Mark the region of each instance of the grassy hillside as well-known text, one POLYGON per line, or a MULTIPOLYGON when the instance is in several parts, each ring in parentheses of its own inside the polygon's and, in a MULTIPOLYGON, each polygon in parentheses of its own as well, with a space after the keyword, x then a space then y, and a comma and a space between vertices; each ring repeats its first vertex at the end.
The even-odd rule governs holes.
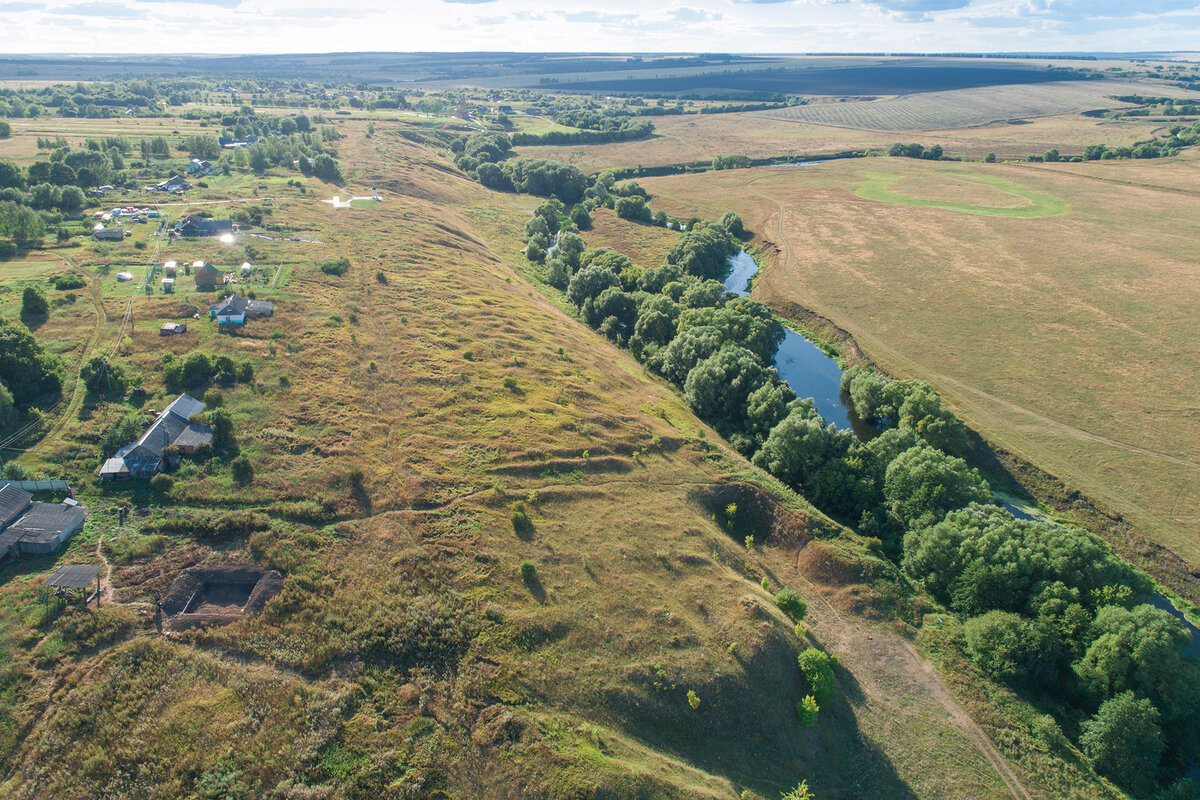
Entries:
MULTIPOLYGON (((94 394, 24 460, 30 468, 69 478, 91 511, 85 531, 57 556, 22 559, 0 572, 0 792, 12 797, 374 798, 379 797, 778 797, 804 779, 820 798, 1113 796, 1025 704, 987 719, 1001 756, 909 640, 931 607, 871 547, 750 466, 695 418, 671 388, 569 315, 529 274, 517 251, 533 198, 489 192, 459 175, 410 127, 349 123, 338 150, 354 176, 345 191, 308 179, 305 194, 267 177, 286 236, 237 242, 62 247, 3 274, 0 314, 16 316, 22 285, 78 266, 91 285, 53 310, 37 334, 70 367, 113 346, 126 377, 149 393, 138 405, 94 394), (164 355, 181 358, 192 349, 251 363, 255 377, 220 388, 254 479, 241 485, 231 477, 232 452, 179 470, 169 491, 98 486, 99 439, 124 416, 161 407, 175 393, 164 384, 164 355), (281 569, 285 587, 262 614, 223 628, 158 637, 149 600, 185 566, 247 561, 281 569), (184 282, 173 298, 116 285, 117 270, 167 258, 240 264, 248 242, 273 278, 251 288, 277 311, 234 335, 218 334, 202 313, 210 298, 184 282), (98 612, 61 611, 40 602, 40 581, 53 564, 100 561, 112 565, 105 605, 98 612), (796 653, 812 644, 839 656, 838 691, 813 728, 802 728, 795 708, 808 690, 796 667, 796 653), (810 601, 810 626, 799 630, 771 602, 780 587, 794 588, 810 601), (385 194, 377 208, 335 209, 324 197, 368 194, 371 185, 385 194), (164 340, 157 327, 167 319, 188 321, 187 335, 164 340), (352 264, 345 276, 327 275, 316 265, 344 255, 352 264), (119 523, 117 509, 125 501, 140 510, 119 523)), ((209 198, 246 198, 262 179, 238 174, 210 182, 209 198)), ((600 215, 591 244, 634 242, 635 227, 600 215)), ((667 244, 649 236, 631 256, 653 263, 667 244)))

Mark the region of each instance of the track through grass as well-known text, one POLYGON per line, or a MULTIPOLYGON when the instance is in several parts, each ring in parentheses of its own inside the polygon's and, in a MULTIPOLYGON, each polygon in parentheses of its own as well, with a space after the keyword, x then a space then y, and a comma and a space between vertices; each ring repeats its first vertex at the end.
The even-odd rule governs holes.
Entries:
POLYGON ((1063 200, 1023 187, 999 177, 990 175, 959 175, 962 179, 980 184, 1023 199, 1026 203, 1013 207, 987 206, 917 198, 902 193, 893 188, 893 184, 903 176, 892 173, 873 173, 855 189, 855 194, 866 199, 889 203, 949 210, 978 215, 1023 218, 1054 216, 1069 213, 1071 205, 1063 200))

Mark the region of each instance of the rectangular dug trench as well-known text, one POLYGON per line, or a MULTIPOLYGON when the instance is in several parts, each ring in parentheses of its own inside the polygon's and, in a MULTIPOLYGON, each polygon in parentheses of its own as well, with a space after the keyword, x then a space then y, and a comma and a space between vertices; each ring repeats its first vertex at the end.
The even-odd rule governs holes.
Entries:
POLYGON ((163 614, 168 617, 169 630, 176 631, 197 627, 229 624, 247 615, 260 612, 267 601, 282 588, 282 574, 277 571, 249 565, 225 565, 203 568, 191 568, 181 572, 161 601, 163 614))

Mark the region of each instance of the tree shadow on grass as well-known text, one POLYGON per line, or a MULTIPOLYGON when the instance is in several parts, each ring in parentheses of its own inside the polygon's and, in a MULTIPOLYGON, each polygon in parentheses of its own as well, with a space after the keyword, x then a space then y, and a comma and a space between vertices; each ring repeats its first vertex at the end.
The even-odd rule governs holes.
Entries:
POLYGON ((22 312, 20 315, 21 322, 31 331, 35 331, 43 325, 48 319, 48 314, 29 314, 22 312))
POLYGON ((527 575, 523 573, 522 579, 526 587, 534 598, 540 603, 545 603, 547 598, 546 592, 540 578, 536 573, 527 575))
POLYGON ((512 517, 512 521, 514 532, 518 539, 525 542, 532 541, 536 533, 536 529, 530 519, 524 513, 514 512, 512 517))
POLYGON ((652 668, 626 670, 622 684, 607 688, 601 716, 612 715, 617 726, 654 749, 671 754, 702 771, 729 780, 737 790, 748 789, 765 798, 778 797, 805 779, 819 798, 881 798, 915 800, 915 795, 873 735, 860 728, 859 714, 874 713, 866 707, 861 686, 844 670, 837 670, 838 693, 821 708, 816 725, 803 727, 796 708, 810 690, 796 668, 795 645, 782 633, 752 649, 738 649, 734 655, 740 668, 731 672, 723 670, 693 686, 679 684, 677 691, 664 691, 656 685, 652 668), (683 693, 693 688, 701 702, 691 709, 683 693))

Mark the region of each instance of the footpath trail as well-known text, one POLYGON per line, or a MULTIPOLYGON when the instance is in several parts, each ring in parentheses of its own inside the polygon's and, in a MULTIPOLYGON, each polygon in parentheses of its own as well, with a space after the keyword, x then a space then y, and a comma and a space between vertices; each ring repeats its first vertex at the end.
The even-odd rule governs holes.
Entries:
POLYGON ((96 316, 96 323, 93 331, 86 342, 75 370, 71 397, 65 402, 60 402, 55 409, 57 416, 44 435, 32 446, 28 448, 28 452, 36 452, 44 449, 55 442, 69 420, 76 416, 87 390, 82 374, 83 369, 98 347, 105 326, 108 320, 103 302, 100 278, 94 275, 90 275, 75 264, 69 258, 63 257, 64 263, 77 273, 88 283, 92 302, 96 316))
POLYGON ((974 746, 1003 783, 1014 800, 1033 800, 1032 795, 987 735, 958 702, 933 669, 911 643, 889 630, 857 622, 844 616, 827 597, 824 589, 805 575, 797 557, 797 572, 809 589, 808 596, 820 599, 820 611, 811 618, 814 629, 852 672, 864 694, 881 706, 894 707, 895 692, 880 685, 890 685, 902 674, 908 691, 925 699, 929 707, 942 707, 953 723, 974 746))
POLYGON ((111 579, 112 566, 105 554, 103 546, 106 534, 101 530, 95 546, 95 556, 102 566, 102 570, 100 578, 100 588, 99 592, 101 601, 107 605, 116 605, 137 608, 155 608, 153 603, 142 601, 120 602, 116 600, 111 579))
MULTIPOLYGON (((1200 462, 1114 439, 1073 426, 999 397, 933 369, 900 352, 886 342, 853 322, 841 316, 801 288, 797 283, 793 285, 803 305, 830 320, 851 334, 860 345, 865 345, 876 352, 886 354, 891 362, 899 364, 912 375, 927 378, 943 387, 948 387, 959 401, 971 407, 976 414, 1000 428, 1012 425, 996 412, 997 407, 1026 418, 1042 431, 1093 442, 1178 466, 1200 471, 1200 462), (991 407, 978 402, 986 401, 991 407)), ((757 195, 775 205, 777 218, 777 241, 785 256, 784 271, 791 274, 794 267, 794 253, 786 231, 786 209, 782 201, 756 190, 757 195)))

